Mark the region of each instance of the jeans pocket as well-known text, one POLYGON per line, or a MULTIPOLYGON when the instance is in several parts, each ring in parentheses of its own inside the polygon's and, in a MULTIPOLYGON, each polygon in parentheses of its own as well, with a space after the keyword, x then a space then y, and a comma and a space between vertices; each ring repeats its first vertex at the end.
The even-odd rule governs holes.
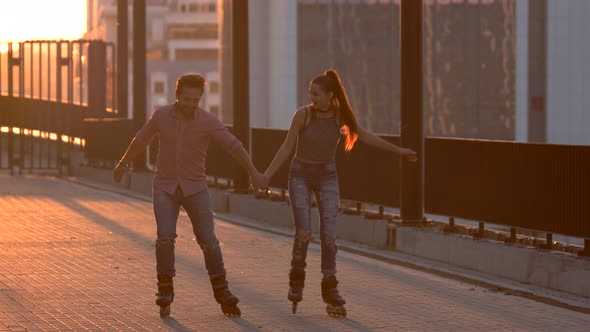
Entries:
POLYGON ((337 168, 335 163, 329 163, 324 165, 324 173, 330 175, 335 175, 337 172, 337 168))

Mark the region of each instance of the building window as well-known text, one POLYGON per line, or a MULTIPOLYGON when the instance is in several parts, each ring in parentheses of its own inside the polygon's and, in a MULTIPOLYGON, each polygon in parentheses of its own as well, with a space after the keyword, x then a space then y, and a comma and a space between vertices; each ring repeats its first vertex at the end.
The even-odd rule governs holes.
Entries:
POLYGON ((148 50, 146 53, 146 59, 149 60, 161 60, 166 58, 165 51, 166 50, 158 49, 151 49, 153 50, 148 50))
POLYGON ((218 60, 218 51, 214 49, 209 50, 205 49, 176 49, 175 56, 176 60, 218 60))
POLYGON ((214 81, 209 83, 209 92, 215 94, 219 93, 219 83, 216 81, 214 81))
POLYGON ((153 90, 155 94, 163 94, 164 92, 164 82, 162 81, 157 81, 153 83, 155 84, 154 85, 153 90))
POLYGON ((218 39, 218 24, 171 24, 168 28, 168 34, 171 39, 218 39))

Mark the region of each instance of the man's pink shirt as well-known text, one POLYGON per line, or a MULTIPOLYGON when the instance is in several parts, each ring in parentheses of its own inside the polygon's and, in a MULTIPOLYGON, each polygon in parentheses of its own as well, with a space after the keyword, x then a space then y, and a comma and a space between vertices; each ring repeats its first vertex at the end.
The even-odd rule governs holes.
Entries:
POLYGON ((135 139, 141 143, 148 144, 159 134, 159 151, 156 164, 156 172, 153 185, 156 188, 172 194, 176 191, 177 185, 181 188, 185 196, 193 195, 207 188, 207 180, 205 172, 205 165, 208 147, 211 140, 217 143, 230 153, 241 148, 241 142, 227 130, 215 115, 200 108, 196 110, 191 118, 186 118, 176 110, 175 104, 159 107, 152 115, 150 119, 136 135, 135 139))

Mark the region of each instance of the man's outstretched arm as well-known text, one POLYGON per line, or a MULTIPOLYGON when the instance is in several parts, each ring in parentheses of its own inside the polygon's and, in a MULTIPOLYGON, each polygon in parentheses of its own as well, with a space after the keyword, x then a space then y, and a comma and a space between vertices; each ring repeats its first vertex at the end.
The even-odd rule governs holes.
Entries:
POLYGON ((116 183, 120 182, 124 173, 125 169, 127 169, 130 161, 134 160, 141 152, 145 151, 147 145, 139 141, 135 138, 133 138, 121 159, 118 162, 114 169, 113 174, 113 178, 116 183))

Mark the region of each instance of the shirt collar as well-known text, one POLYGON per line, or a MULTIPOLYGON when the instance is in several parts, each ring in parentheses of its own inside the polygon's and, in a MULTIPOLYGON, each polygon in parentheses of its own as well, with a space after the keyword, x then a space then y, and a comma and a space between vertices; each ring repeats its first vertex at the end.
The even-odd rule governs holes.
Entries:
MULTIPOLYGON (((176 102, 174 105, 173 103, 170 112, 171 116, 176 119, 180 118, 184 118, 184 115, 180 113, 181 112, 177 109, 176 102)), ((201 108, 197 107, 197 110, 191 115, 190 120, 194 120, 195 118, 195 114, 199 112, 201 108)))

